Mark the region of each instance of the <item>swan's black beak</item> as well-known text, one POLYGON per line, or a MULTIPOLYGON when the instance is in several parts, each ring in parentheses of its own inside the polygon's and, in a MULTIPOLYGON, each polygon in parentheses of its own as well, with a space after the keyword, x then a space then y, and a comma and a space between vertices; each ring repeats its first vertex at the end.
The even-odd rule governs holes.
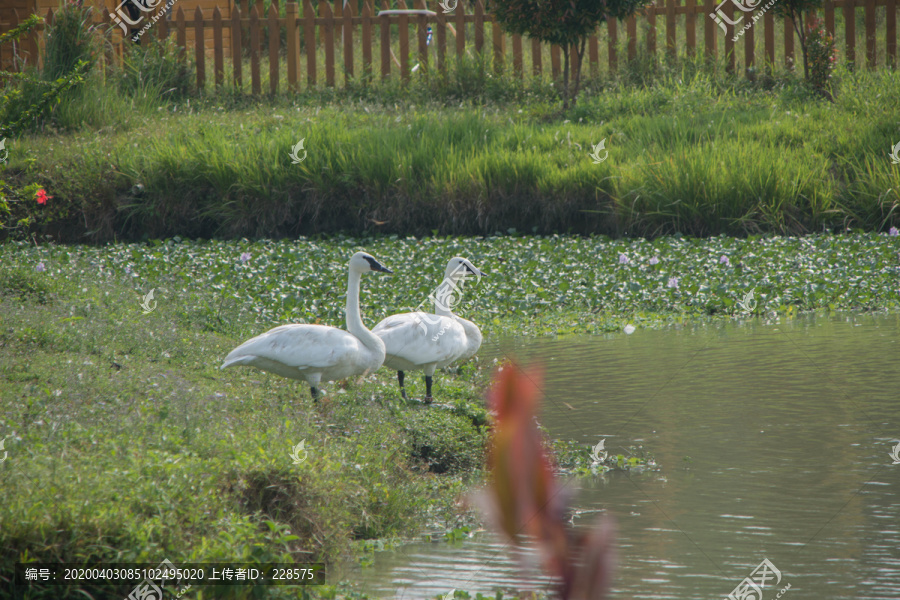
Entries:
POLYGON ((469 267, 468 265, 465 265, 468 272, 471 273, 477 277, 481 277, 485 276, 485 274, 476 268, 469 267))
POLYGON ((366 255, 366 259, 369 264, 372 271, 388 273, 389 275, 394 273, 375 259, 366 255))

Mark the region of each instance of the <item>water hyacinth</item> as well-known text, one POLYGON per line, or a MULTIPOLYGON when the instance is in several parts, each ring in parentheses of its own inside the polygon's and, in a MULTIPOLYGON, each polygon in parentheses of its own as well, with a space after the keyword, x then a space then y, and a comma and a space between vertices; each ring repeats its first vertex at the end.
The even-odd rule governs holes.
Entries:
POLYGON ((523 372, 514 365, 509 368, 497 370, 488 398, 489 405, 496 418, 488 460, 491 477, 490 488, 474 499, 491 523, 513 544, 521 543, 523 534, 536 540, 544 571, 554 579, 556 597, 566 600, 600 600, 606 597, 614 564, 613 525, 609 517, 598 518, 586 533, 578 533, 568 526, 567 512, 568 502, 572 495, 571 486, 562 485, 556 478, 535 421, 539 403, 542 374, 538 369, 523 372))
POLYGON ((619 264, 627 264, 631 261, 630 260, 625 254, 621 253, 620 252, 618 259, 619 264))
POLYGON ((727 266, 731 265, 730 264, 730 261, 728 257, 724 255, 722 255, 719 260, 719 264, 723 264, 727 266))
POLYGON ((679 285, 679 279, 676 277, 672 277, 668 280, 667 287, 669 288, 678 289, 679 285))
POLYGON ((892 226, 889 230, 889 232, 888 232, 890 236, 896 236, 900 235, 900 229, 899 231, 897 227, 892 226))
POLYGON ((35 270, 38 272, 44 272, 45 270, 45 266, 43 262, 40 262, 36 265, 35 270))
POLYGON ((649 264, 652 265, 656 265, 660 262, 658 257, 654 256, 649 260, 649 264))
POLYGON ((251 254, 247 252, 243 252, 240 256, 240 260, 242 264, 246 264, 251 258, 251 254))

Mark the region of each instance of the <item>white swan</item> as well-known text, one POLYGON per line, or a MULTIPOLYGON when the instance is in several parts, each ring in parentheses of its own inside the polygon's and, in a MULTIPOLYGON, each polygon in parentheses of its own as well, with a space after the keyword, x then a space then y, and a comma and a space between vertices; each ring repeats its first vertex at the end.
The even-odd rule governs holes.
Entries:
POLYGON ((221 369, 233 366, 252 366, 284 377, 306 381, 310 386, 313 399, 317 401, 317 388, 321 380, 332 381, 377 370, 385 359, 385 346, 381 339, 370 332, 362 322, 359 306, 360 279, 362 274, 369 271, 393 273, 372 256, 364 252, 358 252, 350 259, 346 311, 347 331, 333 327, 311 324, 293 324, 280 326, 247 341, 230 352, 222 364, 221 369))
POLYGON ((455 257, 449 261, 444 279, 433 297, 436 314, 420 312, 396 314, 386 318, 376 325, 372 332, 383 340, 386 348, 385 366, 397 371, 402 397, 406 399, 404 384, 404 371, 424 370, 426 388, 425 404, 432 403, 432 380, 435 370, 456 361, 468 359, 478 351, 482 342, 482 334, 475 324, 453 314, 451 309, 458 300, 459 284, 469 274, 479 277, 484 275, 465 258, 455 257))

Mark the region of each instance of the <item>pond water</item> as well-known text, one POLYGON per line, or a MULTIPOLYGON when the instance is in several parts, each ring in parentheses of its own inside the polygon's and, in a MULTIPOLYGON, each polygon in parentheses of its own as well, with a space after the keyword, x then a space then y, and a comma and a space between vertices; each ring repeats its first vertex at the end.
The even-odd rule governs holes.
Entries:
MULTIPOLYGON (((603 511, 617 519, 619 564, 614 577, 612 598, 724 598, 766 558, 780 571, 781 579, 762 588, 764 600, 771 600, 789 583, 786 598, 900 598, 900 464, 894 466, 890 454, 900 433, 900 315, 854 315, 767 322, 752 321, 586 338, 546 339, 508 339, 484 347, 481 357, 513 356, 522 363, 540 359, 546 367, 545 396, 540 420, 552 436, 584 442, 586 449, 603 438, 612 453, 636 444, 656 456, 660 471, 627 474, 616 472, 581 479, 575 525, 586 525, 603 511)), ((461 543, 412 543, 390 552, 377 553, 373 566, 342 574, 366 592, 383 597, 428 598, 457 589, 490 594, 497 590, 538 590, 547 588, 535 569, 524 575, 498 537, 484 533, 461 543)))

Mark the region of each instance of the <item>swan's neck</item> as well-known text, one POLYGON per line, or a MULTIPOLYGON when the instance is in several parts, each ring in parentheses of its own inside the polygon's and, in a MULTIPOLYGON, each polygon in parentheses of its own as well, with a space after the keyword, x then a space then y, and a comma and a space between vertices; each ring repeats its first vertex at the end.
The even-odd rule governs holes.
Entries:
POLYGON ((346 320, 347 330, 361 341, 368 349, 384 354, 384 343, 376 336, 369 331, 362 322, 359 304, 360 283, 361 275, 359 272, 351 271, 348 278, 348 286, 346 310, 346 320))
POLYGON ((459 282, 464 281, 465 275, 460 273, 454 273, 445 276, 438 288, 435 299, 434 305, 434 314, 441 316, 453 317, 452 307, 458 304, 462 300, 463 288, 459 282))

